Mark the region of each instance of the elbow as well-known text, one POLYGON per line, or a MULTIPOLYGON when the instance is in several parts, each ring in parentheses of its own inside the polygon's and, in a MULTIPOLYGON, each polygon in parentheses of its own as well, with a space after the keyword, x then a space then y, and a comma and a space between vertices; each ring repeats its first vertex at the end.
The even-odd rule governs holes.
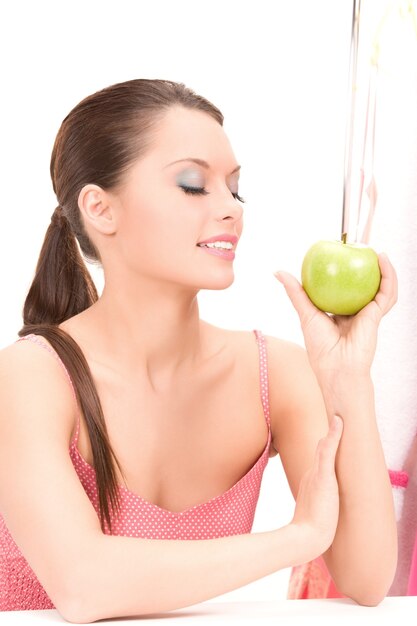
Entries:
POLYGON ((88 604, 89 603, 84 602, 81 596, 74 592, 74 593, 61 594, 60 598, 55 603, 56 609, 63 619, 68 622, 76 624, 85 624, 93 622, 98 618, 94 617, 88 604))
POLYGON ((364 606, 371 607, 375 607, 379 605, 386 596, 386 594, 369 593, 365 592, 365 593, 346 595, 351 599, 359 605, 364 606))
POLYGON ((68 622, 76 624, 83 624, 92 623, 104 615, 98 615, 99 604, 95 600, 95 593, 88 581, 83 580, 76 575, 68 575, 65 580, 60 580, 54 594, 53 601, 56 609, 63 619, 68 622))
POLYGON ((82 588, 75 585, 71 588, 68 588, 66 593, 61 595, 59 599, 55 605, 58 612, 62 618, 71 623, 78 624, 88 624, 104 618, 110 618, 115 616, 110 613, 106 615, 104 598, 101 602, 90 585, 82 588))
POLYGON ((58 612, 65 621, 76 624, 86 624, 91 623, 103 618, 103 616, 97 616, 97 606, 94 611, 90 603, 83 601, 82 597, 76 594, 69 594, 65 597, 62 597, 55 605, 58 612))
POLYGON ((343 588, 340 589, 341 593, 355 602, 359 605, 363 606, 374 607, 380 604, 388 594, 395 574, 395 572, 390 576, 380 578, 374 573, 372 578, 362 582, 360 586, 347 585, 343 588))
POLYGON ((66 621, 70 623, 79 624, 86 624, 94 622, 98 618, 94 618, 90 616, 87 607, 83 606, 77 599, 67 598, 60 603, 56 605, 56 608, 61 617, 66 621))
POLYGON ((397 549, 393 549, 390 554, 386 554, 384 559, 375 559, 366 567, 361 567, 360 571, 356 571, 356 575, 352 572, 348 573, 345 571, 344 581, 340 581, 340 587, 336 581, 336 586, 342 594, 362 606, 374 607, 379 605, 389 593, 392 584, 397 570, 397 549))

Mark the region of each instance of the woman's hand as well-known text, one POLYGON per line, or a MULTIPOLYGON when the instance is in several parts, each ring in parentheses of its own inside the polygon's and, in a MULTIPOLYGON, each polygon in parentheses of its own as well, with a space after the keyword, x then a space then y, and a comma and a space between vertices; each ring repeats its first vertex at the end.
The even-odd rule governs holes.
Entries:
POLYGON ((328 375, 349 371, 358 374, 369 374, 370 369, 375 352, 378 326, 383 316, 390 310, 397 300, 397 278, 394 268, 385 254, 379 254, 378 258, 382 277, 379 290, 374 299, 354 316, 342 316, 330 315, 321 311, 315 307, 300 284, 294 276, 285 272, 278 272, 274 275, 283 284, 290 299, 299 316, 306 346, 311 365, 319 380, 323 374, 328 375))
POLYGON ((320 440, 317 447, 313 465, 304 475, 300 483, 296 502, 296 506, 292 524, 306 530, 307 536, 311 542, 312 558, 318 556, 327 550, 333 541, 336 531, 339 513, 339 495, 338 484, 335 473, 335 459, 343 428, 343 422, 340 417, 334 416, 331 422, 329 430, 326 436, 320 440))

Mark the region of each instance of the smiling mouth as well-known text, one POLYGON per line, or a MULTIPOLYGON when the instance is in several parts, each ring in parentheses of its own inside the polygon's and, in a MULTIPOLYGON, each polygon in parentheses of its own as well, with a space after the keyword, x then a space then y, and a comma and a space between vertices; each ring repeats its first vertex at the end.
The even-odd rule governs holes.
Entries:
POLYGON ((233 250, 234 245, 230 242, 220 241, 215 241, 217 242, 207 243, 201 243, 197 244, 197 246, 202 247, 225 250, 233 250))

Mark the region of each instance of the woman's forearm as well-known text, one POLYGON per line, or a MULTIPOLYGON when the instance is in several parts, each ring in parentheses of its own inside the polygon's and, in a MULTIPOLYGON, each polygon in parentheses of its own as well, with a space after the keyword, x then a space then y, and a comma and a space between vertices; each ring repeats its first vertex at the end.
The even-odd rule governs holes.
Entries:
POLYGON ((78 573, 74 578, 70 592, 71 582, 58 609, 67 620, 75 622, 88 622, 111 617, 149 614, 188 606, 230 591, 286 567, 304 562, 320 554, 319 543, 307 529, 290 524, 276 531, 241 535, 209 540, 184 541, 160 540, 149 540, 101 535, 88 543, 88 553, 80 560, 78 573))
POLYGON ((336 460, 336 471, 339 483, 340 505, 338 528, 332 545, 325 555, 326 563, 339 591, 363 604, 376 604, 386 595, 395 573, 397 558, 397 534, 392 492, 379 435, 375 415, 373 386, 370 377, 345 375, 330 387, 322 386, 323 393, 329 417, 335 413, 344 419, 344 430, 336 460))

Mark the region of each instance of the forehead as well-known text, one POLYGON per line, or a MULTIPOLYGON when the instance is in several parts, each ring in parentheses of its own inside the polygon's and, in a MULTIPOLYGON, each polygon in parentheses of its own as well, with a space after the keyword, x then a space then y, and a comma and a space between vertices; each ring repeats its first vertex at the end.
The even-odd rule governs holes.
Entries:
POLYGON ((153 144, 149 156, 169 162, 188 157, 193 157, 203 159, 211 165, 220 167, 224 166, 230 172, 236 164, 236 160, 228 138, 221 125, 207 113, 197 110, 192 110, 177 106, 168 110, 157 126, 153 144))

